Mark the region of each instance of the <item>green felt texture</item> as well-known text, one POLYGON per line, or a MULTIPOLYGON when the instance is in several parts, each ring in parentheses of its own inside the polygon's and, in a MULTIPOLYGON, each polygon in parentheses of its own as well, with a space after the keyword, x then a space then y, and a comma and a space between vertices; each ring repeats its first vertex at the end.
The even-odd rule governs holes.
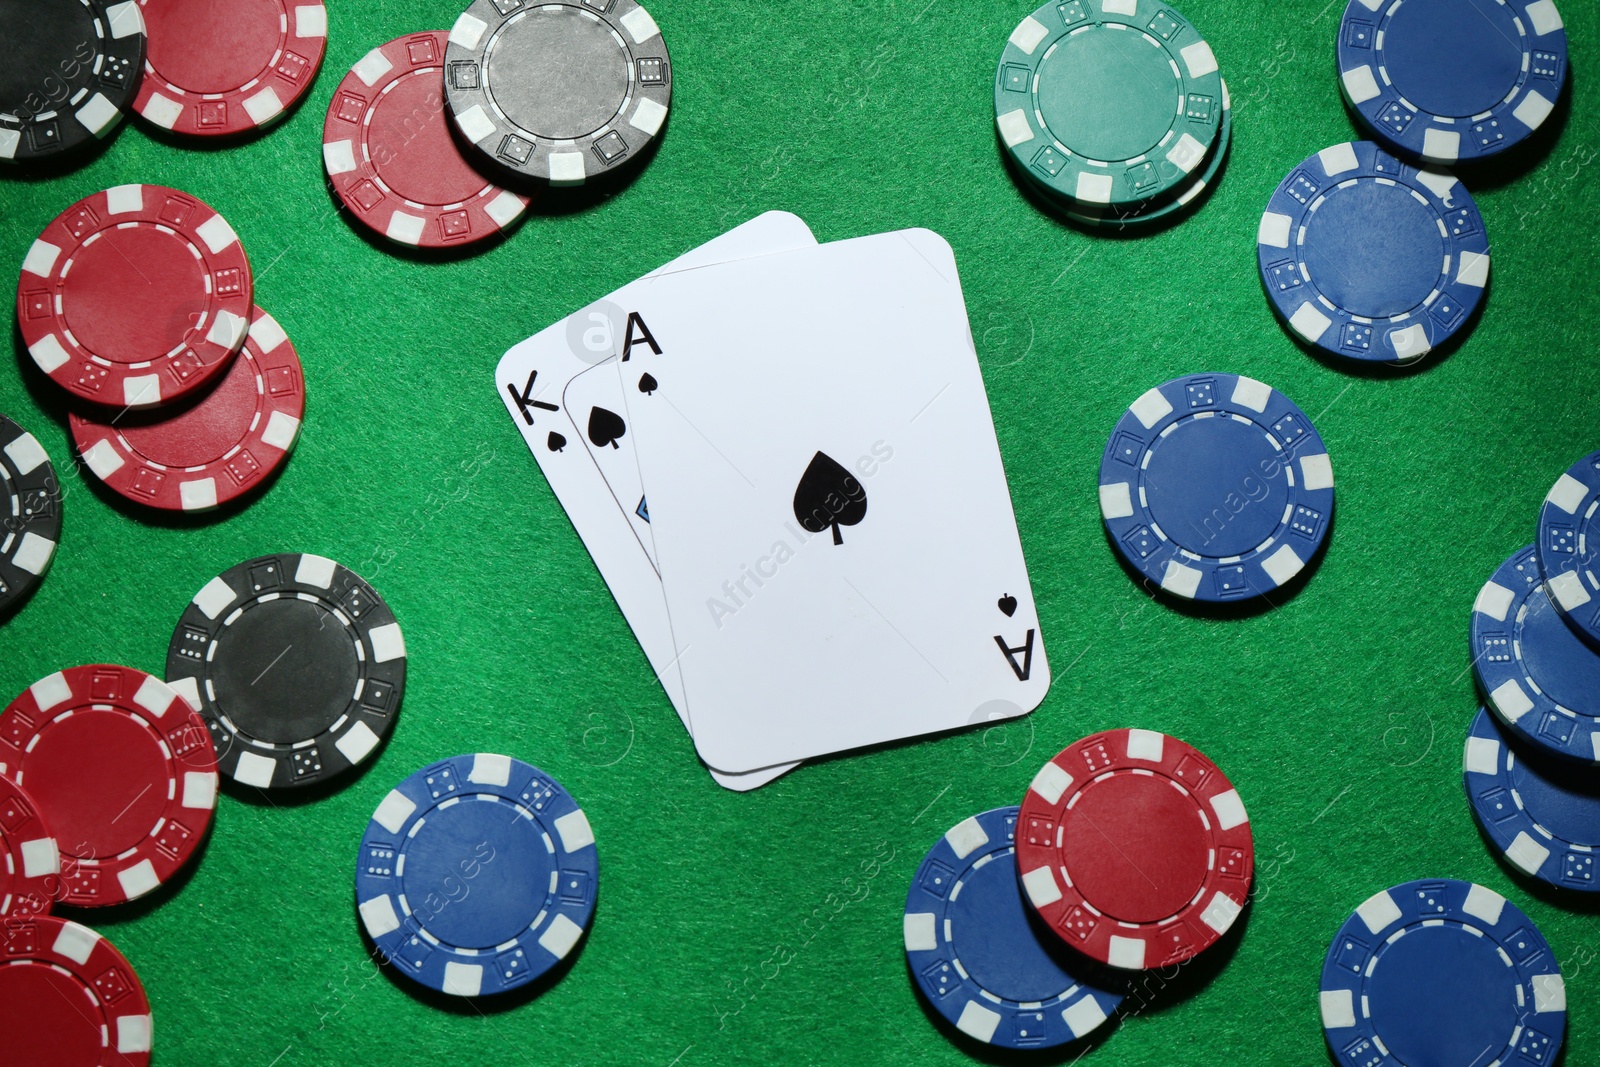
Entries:
POLYGON ((408 32, 449 27, 453 4, 334 2, 327 61, 306 103, 266 136, 222 149, 158 139, 134 121, 79 168, 0 174, 0 260, 15 271, 38 230, 75 199, 119 182, 171 183, 201 196, 232 220, 255 264, 257 301, 281 321, 306 363, 310 401, 301 444, 281 479, 249 509, 217 519, 167 521, 124 507, 73 466, 62 398, 21 349, 0 372, 0 409, 32 428, 57 462, 66 491, 64 544, 38 595, 0 629, 0 689, 8 696, 60 667, 106 660, 160 672, 175 619, 203 583, 237 561, 271 551, 310 551, 338 559, 376 583, 406 628, 410 684, 392 741, 364 771, 312 804, 229 789, 192 875, 138 906, 73 916, 103 929, 135 963, 155 1004, 156 1063, 294 1067, 335 1063, 733 1064, 961 1064, 974 1054, 930 1021, 903 963, 901 913, 909 876, 938 834, 975 811, 1018 802, 1038 765, 1064 745, 1101 728, 1136 726, 1173 732, 1211 755, 1233 779, 1251 812, 1258 858, 1256 898, 1236 934, 1169 983, 1159 980, 1088 1059, 1116 1064, 1325 1063, 1317 995, 1324 948, 1347 913, 1376 890, 1421 876, 1481 881, 1525 908, 1552 943, 1568 980, 1570 1065, 1600 1062, 1594 904, 1515 878, 1480 839, 1460 782, 1461 746, 1478 702, 1469 668, 1467 621, 1477 589, 1504 557, 1533 538, 1538 504, 1560 471, 1599 444, 1595 290, 1600 94, 1594 5, 1563 4, 1575 63, 1553 135, 1469 180, 1493 241, 1493 282, 1480 323, 1459 350, 1414 372, 1355 374, 1310 357, 1277 325, 1256 274, 1256 223, 1274 185, 1307 154, 1356 135, 1334 80, 1338 5, 1189 0, 1233 90, 1233 154, 1211 199, 1179 226, 1133 240, 1087 234, 1042 215, 1006 173, 993 131, 992 75, 1003 44, 1027 6, 904 2, 785 4, 651 0, 676 65, 672 120, 657 158, 625 191, 586 210, 540 215, 480 255, 439 262, 392 252, 344 217, 326 190, 320 150, 323 115, 343 72, 373 46, 408 32), (745 796, 711 782, 589 558, 502 407, 491 372, 508 346, 758 212, 796 211, 824 242, 910 226, 935 229, 955 247, 1055 678, 1048 699, 1028 720, 826 760, 745 796), (368 817, 393 784, 433 759, 468 751, 501 751, 547 768, 584 804, 598 837, 603 882, 594 930, 564 980, 531 1002, 441 1010, 373 967, 354 910, 352 866, 368 817), (1095 476, 1108 434, 1128 402, 1165 379, 1202 369, 1248 373, 1298 401, 1324 435, 1338 479, 1338 519, 1326 557, 1303 591, 1273 611, 1240 619, 1199 618, 1152 601, 1120 568, 1101 530, 1095 476))

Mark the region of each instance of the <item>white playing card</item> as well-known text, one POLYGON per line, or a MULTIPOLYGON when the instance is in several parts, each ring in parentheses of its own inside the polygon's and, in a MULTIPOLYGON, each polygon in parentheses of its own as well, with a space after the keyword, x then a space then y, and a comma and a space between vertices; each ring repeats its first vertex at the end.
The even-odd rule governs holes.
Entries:
POLYGON ((580 431, 581 442, 600 471, 620 511, 627 519, 654 566, 655 560, 654 547, 635 449, 636 439, 626 433, 626 405, 621 393, 619 379, 609 360, 574 377, 563 392, 563 407, 580 431))
MULTIPOLYGON (((631 284, 507 351, 496 371, 497 389, 551 487, 589 551, 687 730, 692 733, 659 577, 649 553, 654 550, 649 538, 637 536, 583 443, 583 429, 569 419, 561 403, 564 388, 577 374, 615 356, 615 330, 623 324, 614 317, 631 288, 631 284)), ((656 273, 748 258, 816 244, 804 221, 787 212, 767 212, 660 268, 656 273)), ((791 770, 793 763, 732 775, 708 767, 718 784, 738 792, 756 788, 791 770)))
POLYGON ((734 771, 1028 713, 1044 699, 1050 676, 1006 481, 949 245, 929 231, 902 231, 642 280, 627 293, 628 323, 619 373, 698 749, 707 764, 734 771))

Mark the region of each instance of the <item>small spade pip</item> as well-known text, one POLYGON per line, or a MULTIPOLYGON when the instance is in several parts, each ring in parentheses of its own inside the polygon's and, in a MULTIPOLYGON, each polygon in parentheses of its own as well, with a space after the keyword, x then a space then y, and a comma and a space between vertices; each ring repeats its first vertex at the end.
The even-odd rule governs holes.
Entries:
POLYGON ((595 447, 602 448, 608 445, 615 449, 619 448, 617 441, 626 435, 626 424, 619 415, 601 406, 594 406, 587 427, 588 437, 595 447))
POLYGON ((653 392, 659 387, 659 383, 650 373, 646 372, 640 378, 638 384, 638 390, 647 395, 653 395, 653 392))
POLYGON ((566 438, 561 434, 557 432, 551 432, 547 439, 547 445, 550 451, 561 452, 567 444, 566 438))
POLYGON ((842 527, 859 525, 867 513, 867 496, 863 486, 849 471, 823 452, 818 450, 800 479, 794 498, 794 514, 802 527, 813 534, 831 529, 834 545, 842 545, 842 527))

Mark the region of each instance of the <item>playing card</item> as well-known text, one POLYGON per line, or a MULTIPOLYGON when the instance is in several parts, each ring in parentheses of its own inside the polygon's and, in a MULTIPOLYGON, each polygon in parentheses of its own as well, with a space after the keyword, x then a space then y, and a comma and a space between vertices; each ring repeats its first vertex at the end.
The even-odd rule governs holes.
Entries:
POLYGON ((738 771, 1023 714, 1042 701, 1050 676, 1008 490, 949 245, 929 231, 904 231, 642 280, 627 293, 618 372, 698 750, 709 765, 738 771))
POLYGON ((625 515, 642 547, 655 565, 653 537, 650 530, 647 502, 644 495, 635 448, 636 440, 628 435, 625 414, 627 410, 617 374, 611 369, 612 359, 578 374, 563 390, 563 406, 580 430, 580 441, 601 473, 621 514, 625 515))
MULTIPOLYGON (((498 392, 546 478, 599 569, 686 729, 692 733, 659 577, 651 558, 652 540, 635 532, 585 447, 582 427, 569 417, 562 403, 563 390, 577 374, 615 356, 619 311, 631 287, 626 287, 510 349, 495 371, 498 392)), ((749 258, 816 243, 803 221, 787 212, 767 212, 660 268, 656 273, 749 258)), ((732 775, 708 767, 717 783, 739 792, 757 788, 793 768, 793 763, 732 775)), ((615 410, 625 411, 619 399, 615 410)))

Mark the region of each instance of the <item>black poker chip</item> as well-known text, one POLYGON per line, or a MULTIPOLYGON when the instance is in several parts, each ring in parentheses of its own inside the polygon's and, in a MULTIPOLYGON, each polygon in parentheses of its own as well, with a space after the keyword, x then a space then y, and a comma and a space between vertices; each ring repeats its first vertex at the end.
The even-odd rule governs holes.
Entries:
POLYGON ((41 581, 55 555, 61 532, 61 490, 53 466, 39 441, 8 418, 0 414, 0 615, 27 595, 41 581))
POLYGON ((280 554, 250 560, 231 568, 202 588, 179 620, 168 652, 166 682, 193 704, 205 718, 217 750, 219 770, 240 783, 263 789, 285 789, 321 783, 363 762, 377 750, 394 725, 406 681, 406 649, 401 629, 389 607, 369 583, 336 562, 316 555, 280 554))
POLYGON ((107 135, 116 127, 131 104, 141 82, 146 55, 145 25, 138 2, 125 0, 0 0, 0 41, 5 41, 5 62, 0 64, 0 162, 26 162, 63 153, 107 135))

